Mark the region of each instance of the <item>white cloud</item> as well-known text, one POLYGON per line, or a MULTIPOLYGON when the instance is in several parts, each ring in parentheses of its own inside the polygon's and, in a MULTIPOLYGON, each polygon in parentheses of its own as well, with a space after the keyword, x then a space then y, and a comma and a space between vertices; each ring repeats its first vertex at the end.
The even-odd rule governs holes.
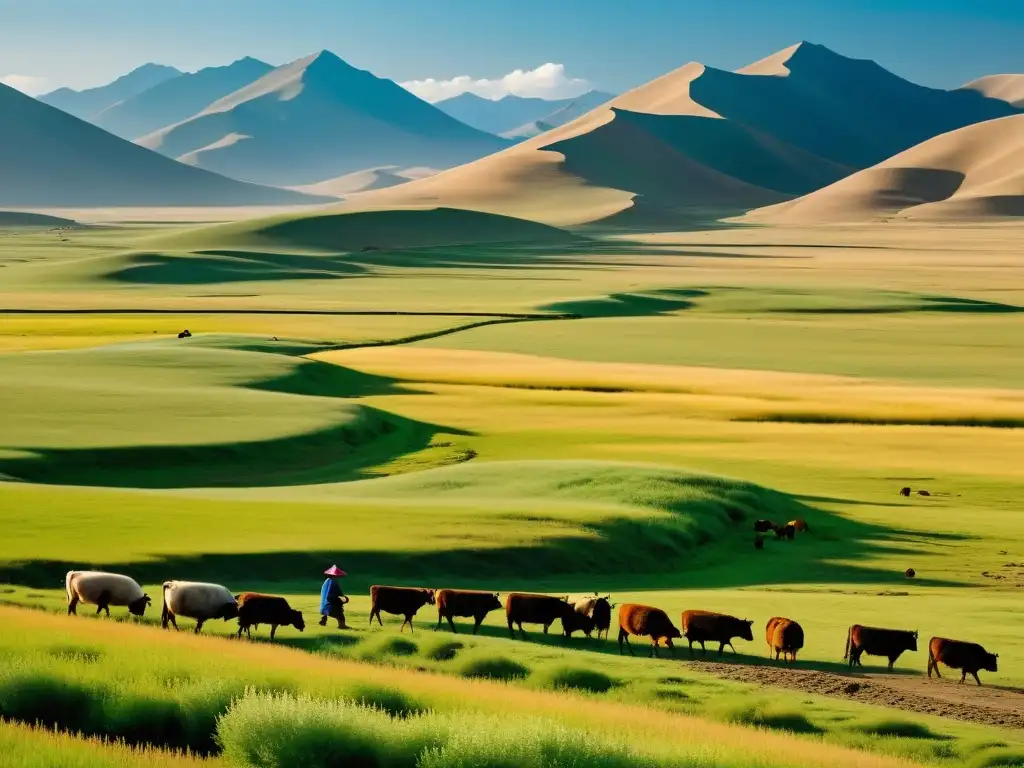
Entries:
POLYGON ((0 77, 0 82, 8 86, 27 94, 35 96, 47 91, 48 80, 42 77, 14 74, 4 76, 0 77))
POLYGON ((496 79, 477 79, 464 75, 445 80, 438 80, 431 78, 400 83, 406 89, 428 102, 435 102, 469 92, 490 99, 498 99, 510 94, 519 96, 551 99, 577 96, 591 89, 591 85, 586 79, 566 77, 564 64, 546 63, 530 71, 518 69, 496 79))

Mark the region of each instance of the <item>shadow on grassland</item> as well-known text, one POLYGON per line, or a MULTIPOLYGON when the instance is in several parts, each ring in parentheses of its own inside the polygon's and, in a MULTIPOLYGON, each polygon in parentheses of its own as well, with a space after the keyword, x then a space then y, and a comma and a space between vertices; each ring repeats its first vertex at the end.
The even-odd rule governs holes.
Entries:
MULTIPOLYGON (((792 497, 771 493, 767 506, 733 504, 680 509, 643 519, 612 518, 582 526, 580 535, 540 536, 535 543, 502 547, 470 546, 418 551, 326 549, 316 543, 317 535, 311 531, 310 547, 301 551, 182 554, 135 562, 74 563, 75 567, 93 567, 128 573, 143 583, 160 583, 174 573, 190 579, 228 583, 240 589, 292 592, 314 591, 317 587, 310 575, 322 571, 324 563, 342 560, 351 575, 345 586, 350 593, 364 592, 373 582, 506 591, 578 592, 734 588, 772 584, 775 588, 824 583, 877 586, 881 590, 905 582, 902 570, 857 565, 884 556, 915 553, 931 539, 929 535, 843 518, 804 504, 792 497), (781 520, 791 515, 806 518, 812 530, 793 541, 767 540, 763 550, 753 549, 752 521, 766 514, 781 520)), ((52 560, 30 560, 0 564, 0 581, 40 589, 60 582, 70 563, 52 560)), ((914 580, 917 586, 962 586, 956 582, 924 578, 914 580)), ((545 521, 520 515, 525 527, 545 521)))

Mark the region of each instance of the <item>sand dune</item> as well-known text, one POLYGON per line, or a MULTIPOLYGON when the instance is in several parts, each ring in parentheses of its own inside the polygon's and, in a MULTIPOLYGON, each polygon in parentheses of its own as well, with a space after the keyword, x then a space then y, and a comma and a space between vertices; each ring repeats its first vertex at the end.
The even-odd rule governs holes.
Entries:
POLYGON ((726 216, 809 193, 940 133, 972 123, 1014 113, 1009 104, 974 93, 940 91, 911 84, 871 62, 848 59, 817 45, 800 43, 733 73, 693 62, 618 97, 592 111, 503 152, 425 180, 367 194, 351 205, 391 206, 441 204, 526 217, 558 225, 574 225, 599 221, 626 226, 670 226, 726 216))
POLYGON ((286 190, 247 184, 179 163, 119 138, 93 125, 5 86, 0 85, 0 179, 0 205, 23 208, 138 206, 174 206, 311 204, 326 201, 286 190))
POLYGON ((139 139, 137 143, 184 162, 246 181, 290 187, 313 184, 372 167, 388 165, 450 167, 509 146, 507 141, 464 125, 416 97, 393 82, 354 68, 327 51, 276 68, 256 81, 216 101, 188 119, 139 139))
POLYGON ((754 222, 800 224, 861 221, 892 217, 917 219, 956 220, 1024 216, 1024 118, 1024 114, 983 122, 938 136, 874 166, 802 198, 752 212, 743 219, 754 222))
POLYGON ((986 97, 1004 101, 1017 108, 1024 110, 1024 74, 1003 74, 984 77, 961 86, 961 90, 976 92, 986 97))
POLYGON ((314 184, 291 188, 296 191, 316 195, 326 195, 340 198, 364 192, 387 188, 437 174, 439 170, 425 167, 403 168, 396 166, 383 166, 355 172, 314 184))

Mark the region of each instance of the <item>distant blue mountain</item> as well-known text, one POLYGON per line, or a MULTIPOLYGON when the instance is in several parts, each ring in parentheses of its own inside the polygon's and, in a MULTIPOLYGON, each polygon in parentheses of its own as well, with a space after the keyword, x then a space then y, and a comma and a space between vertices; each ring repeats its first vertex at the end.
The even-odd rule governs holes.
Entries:
POLYGON ((497 135, 523 131, 528 124, 540 121, 577 102, 593 104, 593 108, 611 99, 615 95, 592 91, 578 97, 549 100, 508 95, 498 100, 487 99, 468 92, 436 103, 437 108, 466 124, 484 131, 497 135))
POLYGON ((142 66, 106 85, 79 91, 66 88, 62 88, 39 97, 42 102, 85 120, 92 121, 104 110, 119 102, 132 97, 158 84, 181 75, 180 71, 173 67, 150 63, 142 66))

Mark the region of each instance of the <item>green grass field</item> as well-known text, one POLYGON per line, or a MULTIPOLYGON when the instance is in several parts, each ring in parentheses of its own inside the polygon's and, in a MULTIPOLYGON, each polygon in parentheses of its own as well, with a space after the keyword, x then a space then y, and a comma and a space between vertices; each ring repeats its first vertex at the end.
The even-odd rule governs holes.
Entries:
MULTIPOLYGON (((289 728, 348 718, 375 733, 388 723, 338 706, 321 676, 378 680, 435 703, 437 721, 409 724, 395 749, 425 749, 415 728, 445 731, 451 702, 470 696, 480 743, 434 744, 439 765, 501 741, 487 718, 508 698, 529 732, 574 745, 579 730, 616 722, 604 751, 611 762, 633 724, 652 716, 650 754, 621 758, 684 765, 1019 765, 1024 694, 1024 512, 1024 367, 1024 286, 1019 277, 1019 229, 732 230, 517 246, 486 244, 343 253, 324 240, 320 223, 313 244, 290 232, 287 245, 237 224, 217 230, 223 242, 167 225, 7 233, 0 241, 0 594, 4 619, 21 628, 0 650, 24 675, 105 699, 102 677, 124 661, 123 685, 146 692, 140 713, 164 695, 140 683, 149 662, 185 681, 216 671, 217 691, 191 691, 173 706, 217 714, 262 678, 296 699, 264 702, 289 728), (726 668, 670 660, 620 659, 614 641, 509 641, 500 612, 491 613, 480 636, 448 649, 426 608, 411 645, 397 635, 398 620, 372 632, 364 626, 372 582, 611 595, 664 607, 675 620, 689 607, 719 610, 754 619, 754 638, 726 668), (281 630, 282 646, 244 645, 270 672, 258 678, 222 658, 222 640, 163 635, 154 628, 45 615, 64 610, 63 573, 91 566, 130 573, 156 596, 164 579, 199 579, 284 594, 308 615, 316 613, 319 573, 333 561, 349 571, 351 632, 281 630), (920 650, 900 658, 893 676, 869 656, 861 695, 842 693, 846 628, 855 622, 920 630, 920 650), (998 673, 982 673, 985 689, 923 678, 926 641, 932 634, 973 640, 1000 654, 998 673), (797 689, 764 663, 763 625, 774 614, 800 620, 808 636, 798 667, 812 676, 797 689), (754 550, 752 520, 806 518, 812 531, 754 550), (500 687, 463 681, 476 667, 525 671, 500 687), (680 729, 701 738, 704 763, 666 735, 680 729), (49 646, 95 649, 101 662, 53 656, 49 646), (932 495, 898 496, 905 485, 932 495)), ((4 725, 0 743, 42 744, 85 765, 188 764, 171 753, 129 751, 4 725)), ((98 721, 49 723, 91 736, 125 738, 136 715, 97 707, 98 721)), ((148 750, 199 744, 149 735, 131 742, 148 750)), ((239 741, 214 762, 253 760, 239 741)), ((28 709, 6 709, 0 689, 0 716, 29 723, 28 709)))

